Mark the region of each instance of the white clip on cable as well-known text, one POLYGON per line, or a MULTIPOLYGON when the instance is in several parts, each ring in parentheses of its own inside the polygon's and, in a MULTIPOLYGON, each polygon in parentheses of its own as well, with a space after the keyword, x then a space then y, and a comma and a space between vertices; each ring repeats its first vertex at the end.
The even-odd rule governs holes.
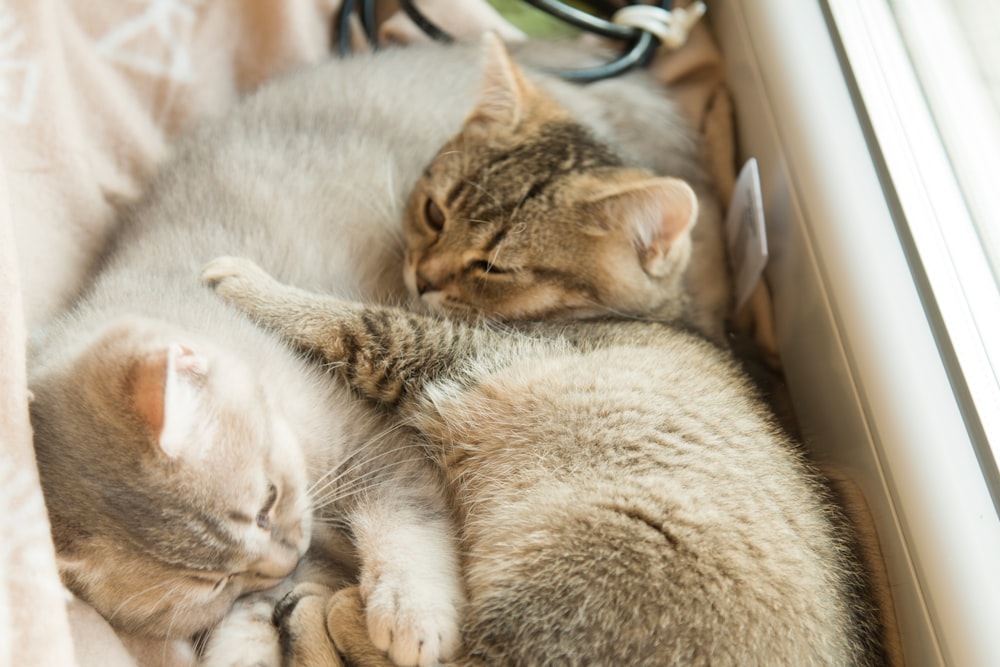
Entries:
POLYGON ((670 49, 677 49, 686 42, 690 30, 705 13, 707 8, 704 2, 699 1, 686 8, 675 8, 669 11, 663 8, 647 5, 629 5, 616 11, 612 18, 612 22, 618 25, 640 29, 656 36, 663 45, 670 49))

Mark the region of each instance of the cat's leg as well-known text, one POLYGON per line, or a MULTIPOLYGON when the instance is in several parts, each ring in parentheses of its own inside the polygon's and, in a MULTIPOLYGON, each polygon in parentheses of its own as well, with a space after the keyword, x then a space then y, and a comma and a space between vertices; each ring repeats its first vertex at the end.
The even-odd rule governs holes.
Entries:
MULTIPOLYGON (((464 593, 457 553, 456 532, 438 471, 425 456, 424 449, 409 430, 392 426, 381 432, 332 474, 327 483, 320 482, 314 496, 318 525, 335 520, 350 537, 354 562, 358 565, 357 588, 363 602, 364 618, 360 623, 366 640, 359 643, 354 634, 330 621, 327 631, 333 641, 389 657, 396 665, 432 665, 454 656, 459 646, 459 629, 464 593)), ((321 586, 316 576, 310 576, 277 606, 285 655, 302 655, 303 665, 326 664, 313 661, 317 650, 321 654, 330 647, 314 649, 325 598, 344 586, 321 586)), ((353 655, 347 662, 359 664, 353 655)))
POLYGON ((434 665, 455 655, 460 641, 460 615, 464 602, 464 588, 458 556, 457 534, 439 474, 407 431, 388 440, 383 450, 397 460, 387 467, 384 458, 373 456, 370 465, 374 473, 362 472, 366 479, 363 493, 356 496, 348 510, 348 520, 360 563, 359 593, 363 602, 368 633, 375 647, 385 652, 398 665, 434 665))
POLYGON ((323 359, 344 375, 352 385, 370 398, 392 404, 400 401, 409 393, 440 374, 462 366, 462 362, 481 357, 483 350, 495 350, 508 344, 507 338, 490 330, 440 318, 421 315, 397 308, 372 306, 316 294, 278 282, 248 259, 221 257, 207 264, 202 272, 202 281, 213 287, 217 294, 293 344, 323 359))
POLYGON ((329 635, 340 654, 347 657, 349 664, 361 667, 387 667, 391 664, 381 652, 374 648, 366 631, 363 599, 359 587, 352 587, 339 591, 328 600, 325 608, 326 616, 326 625, 329 635))
POLYGON ((309 582, 298 584, 278 602, 267 596, 253 595, 239 601, 223 621, 213 632, 198 663, 199 667, 345 667, 393 667, 393 662, 371 642, 366 625, 364 606, 357 586, 335 591, 322 584, 309 582))

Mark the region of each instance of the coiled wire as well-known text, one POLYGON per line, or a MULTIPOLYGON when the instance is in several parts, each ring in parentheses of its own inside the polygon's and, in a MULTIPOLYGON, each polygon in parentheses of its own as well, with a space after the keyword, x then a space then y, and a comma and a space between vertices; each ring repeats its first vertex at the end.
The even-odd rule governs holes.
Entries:
MULTIPOLYGON (((622 26, 557 0, 525 0, 529 4, 584 31, 596 34, 606 38, 623 42, 623 50, 619 57, 607 63, 592 67, 577 69, 559 69, 552 72, 566 79, 578 82, 588 82, 615 76, 636 67, 648 64, 660 43, 659 39, 651 33, 637 28, 622 26)), ((351 53, 350 29, 350 19, 359 3, 355 0, 344 0, 336 18, 335 32, 338 51, 343 57, 351 53)), ((443 30, 416 8, 413 0, 398 0, 400 6, 414 24, 432 39, 443 42, 453 41, 453 37, 443 30)), ((377 48, 377 36, 375 16, 375 0, 360 0, 360 22, 366 38, 373 48, 377 48)), ((669 11, 672 5, 672 0, 664 0, 656 5, 669 11)), ((615 8, 606 2, 601 4, 610 12, 615 8)))

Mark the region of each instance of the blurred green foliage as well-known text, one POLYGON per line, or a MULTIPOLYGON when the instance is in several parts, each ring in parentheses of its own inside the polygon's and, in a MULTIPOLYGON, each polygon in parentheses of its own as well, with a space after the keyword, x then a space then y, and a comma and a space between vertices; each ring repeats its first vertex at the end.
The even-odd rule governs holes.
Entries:
MULTIPOLYGON (((493 6, 506 20, 530 36, 535 37, 571 37, 579 34, 579 29, 552 16, 522 0, 488 0, 489 4, 493 6)), ((595 3, 589 3, 580 1, 566 0, 566 4, 591 13, 603 16, 602 12, 595 8, 595 3)))

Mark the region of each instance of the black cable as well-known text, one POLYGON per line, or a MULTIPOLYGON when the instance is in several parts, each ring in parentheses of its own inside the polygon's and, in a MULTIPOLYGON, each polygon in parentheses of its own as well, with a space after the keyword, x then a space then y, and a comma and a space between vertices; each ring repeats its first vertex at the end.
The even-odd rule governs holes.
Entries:
MULTIPOLYGON (((648 64, 660 44, 659 38, 649 32, 632 27, 621 26, 589 13, 555 0, 525 0, 532 6, 581 29, 608 38, 625 42, 625 51, 615 60, 597 66, 579 69, 568 69, 552 70, 554 74, 573 82, 590 82, 618 75, 636 67, 648 64)), ((435 41, 450 42, 454 39, 431 21, 418 10, 412 0, 399 0, 399 5, 416 25, 435 41)), ((344 0, 337 21, 337 39, 339 53, 343 56, 350 55, 350 15, 354 12, 355 0, 344 0)), ((375 22, 374 0, 362 0, 361 20, 366 36, 373 48, 377 48, 377 34, 375 22)), ((657 6, 669 11, 673 4, 671 0, 662 0, 657 6)))
POLYGON ((367 39, 373 50, 378 50, 378 42, 377 25, 375 7, 376 0, 362 0, 361 11, 361 23, 367 39))
POLYGON ((529 4, 553 16, 585 31, 591 32, 609 38, 619 40, 635 40, 637 29, 618 25, 562 2, 554 2, 550 0, 524 0, 529 4))
POLYGON ((658 39, 650 33, 643 31, 639 31, 639 35, 633 42, 631 47, 625 53, 615 60, 601 65, 580 69, 567 69, 549 70, 554 74, 567 80, 579 83, 587 83, 619 75, 637 66, 645 65, 651 57, 659 43, 658 39))
POLYGON ((343 0, 342 4, 338 13, 336 23, 336 39, 338 52, 340 56, 345 57, 351 55, 350 22, 350 17, 354 10, 355 0, 343 0))
MULTIPOLYGON (((555 70, 555 74, 565 79, 579 83, 589 83, 621 74, 637 66, 643 66, 649 63, 661 41, 653 34, 637 28, 626 28, 597 17, 550 0, 526 0, 532 5, 561 18, 568 17, 570 13, 563 10, 572 9, 577 14, 589 17, 587 23, 596 27, 602 24, 604 28, 611 26, 618 30, 625 31, 629 36, 629 44, 627 49, 622 55, 608 63, 582 69, 571 69, 555 70)), ((660 8, 670 11, 674 3, 670 0, 664 0, 659 3, 660 8)))
POLYGON ((452 37, 423 15, 415 6, 412 0, 398 0, 401 7, 412 21, 434 40, 447 43, 454 41, 452 37))

